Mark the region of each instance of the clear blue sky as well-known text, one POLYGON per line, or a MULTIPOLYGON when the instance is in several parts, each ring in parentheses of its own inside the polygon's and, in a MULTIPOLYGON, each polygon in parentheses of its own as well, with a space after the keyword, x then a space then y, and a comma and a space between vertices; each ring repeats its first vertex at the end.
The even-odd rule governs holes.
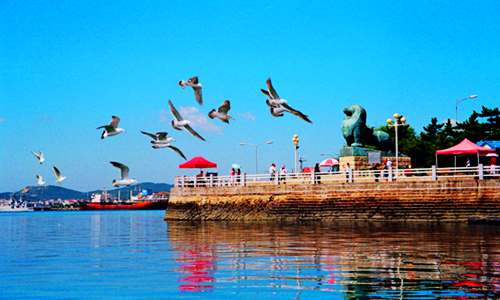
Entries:
POLYGON ((11 191, 35 183, 35 173, 43 174, 51 185, 54 181, 50 169, 55 163, 68 178, 62 186, 83 190, 109 186, 118 173, 108 162, 113 159, 129 165, 132 176, 140 181, 171 182, 174 176, 183 173, 176 166, 183 161, 170 150, 153 150, 138 130, 167 131, 173 134, 188 157, 203 155, 219 164, 219 173, 226 174, 232 162, 240 163, 244 171, 254 172, 254 149, 240 146, 240 142, 262 142, 273 139, 274 144, 260 147, 260 164, 262 171, 272 162, 293 166, 292 136, 296 132, 301 138, 301 153, 309 165, 322 159, 320 153, 336 153, 344 142, 340 132, 343 107, 357 103, 368 109, 368 125, 379 126, 394 112, 402 113, 418 131, 435 115, 441 120, 454 116, 454 99, 474 93, 479 95, 479 101, 461 103, 459 116, 464 117, 482 105, 498 106, 500 95, 500 1, 384 1, 350 1, 346 3, 323 1, 129 1, 0 1, 0 191, 11 191), (312 125, 290 115, 280 119, 271 118, 260 90, 270 75, 280 95, 315 121, 312 125), (183 132, 174 131, 169 125, 168 98, 199 120, 194 127, 208 140, 204 143, 183 132), (202 117, 226 98, 232 101, 232 114, 236 119, 230 126, 202 117), (205 106, 201 107, 194 101, 192 91, 180 89, 177 81, 197 74, 204 85, 205 106), (108 123, 111 115, 119 115, 127 133, 101 141, 97 126, 108 123), (46 153, 47 162, 40 167, 30 153, 33 149, 46 153))

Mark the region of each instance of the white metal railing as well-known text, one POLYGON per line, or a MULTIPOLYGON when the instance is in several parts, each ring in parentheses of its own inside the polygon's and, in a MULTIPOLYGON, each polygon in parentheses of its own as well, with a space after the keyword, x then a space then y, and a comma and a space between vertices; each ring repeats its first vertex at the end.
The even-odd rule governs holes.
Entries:
POLYGON ((359 170, 343 170, 335 172, 307 173, 290 173, 283 175, 278 174, 274 175, 266 174, 244 174, 232 176, 227 175, 221 176, 179 176, 175 177, 174 182, 175 187, 212 187, 235 186, 283 185, 306 184, 324 184, 341 183, 364 182, 418 181, 438 180, 440 178, 476 178, 481 180, 487 178, 500 178, 500 166, 486 166, 480 165, 475 167, 439 168, 423 168, 407 169, 359 170))

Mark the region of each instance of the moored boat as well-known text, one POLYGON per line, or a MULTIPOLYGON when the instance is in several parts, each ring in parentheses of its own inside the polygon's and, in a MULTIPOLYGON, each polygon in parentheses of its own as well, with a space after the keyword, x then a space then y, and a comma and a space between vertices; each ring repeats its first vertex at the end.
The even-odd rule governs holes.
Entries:
POLYGON ((168 201, 168 193, 157 193, 152 195, 146 196, 139 195, 135 197, 131 196, 129 200, 112 200, 109 198, 109 194, 105 193, 99 194, 92 194, 90 202, 85 202, 81 203, 81 209, 84 210, 161 210, 166 209, 168 201))

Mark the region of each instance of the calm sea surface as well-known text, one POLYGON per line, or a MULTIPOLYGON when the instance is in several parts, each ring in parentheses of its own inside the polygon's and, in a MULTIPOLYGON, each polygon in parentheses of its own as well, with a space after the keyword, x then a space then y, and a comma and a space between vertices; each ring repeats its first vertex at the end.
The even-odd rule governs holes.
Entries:
POLYGON ((127 299, 258 299, 300 299, 383 298, 387 299, 436 298, 456 299, 485 298, 498 299, 500 295, 500 226, 444 225, 440 226, 375 224, 298 225, 258 224, 163 222, 163 211, 129 212, 58 212, 0 213, 0 299, 48 298, 53 299, 127 299))

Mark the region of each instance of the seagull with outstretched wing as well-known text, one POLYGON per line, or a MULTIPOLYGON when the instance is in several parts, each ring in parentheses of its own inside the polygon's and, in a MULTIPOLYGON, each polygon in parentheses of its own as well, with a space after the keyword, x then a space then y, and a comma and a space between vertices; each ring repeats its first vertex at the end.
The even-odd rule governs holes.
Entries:
POLYGON ((181 80, 179 81, 179 85, 184 89, 187 85, 188 86, 192 87, 194 92, 196 101, 201 105, 203 104, 202 93, 202 86, 197 76, 193 76, 187 80, 181 80))
POLYGON ((226 123, 229 123, 229 120, 233 118, 228 114, 228 113, 231 107, 230 105, 230 101, 229 100, 225 100, 222 105, 217 109, 219 110, 212 109, 208 114, 208 116, 212 119, 217 118, 226 123))
POLYGON ((56 179, 56 182, 59 183, 60 183, 66 179, 66 177, 62 175, 62 174, 59 169, 55 166, 53 166, 53 172, 56 179))
POLYGON ((37 181, 37 185, 41 186, 45 185, 46 182, 45 182, 43 177, 42 176, 37 174, 36 177, 37 181))
POLYGON ((206 140, 194 130, 190 125, 191 121, 183 119, 179 112, 176 109, 173 105, 172 101, 170 99, 168 102, 170 109, 171 112, 174 118, 171 122, 172 127, 177 130, 186 130, 191 134, 196 137, 204 141, 206 140))
POLYGON ((175 140, 174 139, 174 138, 170 136, 169 137, 167 132, 161 132, 151 133, 143 131, 139 131, 143 134, 150 137, 152 140, 151 142, 152 144, 169 143, 175 140))
POLYGON ((121 179, 118 180, 114 179, 112 183, 113 186, 118 187, 123 186, 127 186, 132 184, 137 183, 137 180, 130 178, 129 177, 129 167, 121 163, 113 161, 109 162, 115 167, 120 169, 121 173, 121 179))
POLYGON ((32 151, 32 153, 41 165, 45 160, 45 158, 43 152, 40 151, 36 152, 32 151))
POLYGON ((125 131, 124 129, 118 127, 118 126, 120 122, 120 118, 117 116, 112 116, 112 120, 110 124, 97 127, 97 129, 104 129, 101 135, 101 139, 107 138, 108 137, 117 135, 125 131))
POLYGON ((306 121, 307 122, 312 123, 308 116, 297 110, 293 108, 289 105, 287 100, 280 98, 278 94, 272 85, 271 78, 266 80, 267 90, 261 89, 261 92, 267 97, 266 104, 270 107, 270 111, 273 116, 278 117, 282 117, 284 114, 284 112, 288 112, 306 121))
POLYGON ((169 148, 171 149, 182 157, 186 160, 188 160, 187 159, 180 149, 176 147, 171 145, 171 144, 174 140, 173 138, 169 136, 166 132, 158 132, 154 134, 148 132, 142 131, 140 132, 152 138, 151 142, 152 144, 152 148, 156 149, 165 148, 169 148))

